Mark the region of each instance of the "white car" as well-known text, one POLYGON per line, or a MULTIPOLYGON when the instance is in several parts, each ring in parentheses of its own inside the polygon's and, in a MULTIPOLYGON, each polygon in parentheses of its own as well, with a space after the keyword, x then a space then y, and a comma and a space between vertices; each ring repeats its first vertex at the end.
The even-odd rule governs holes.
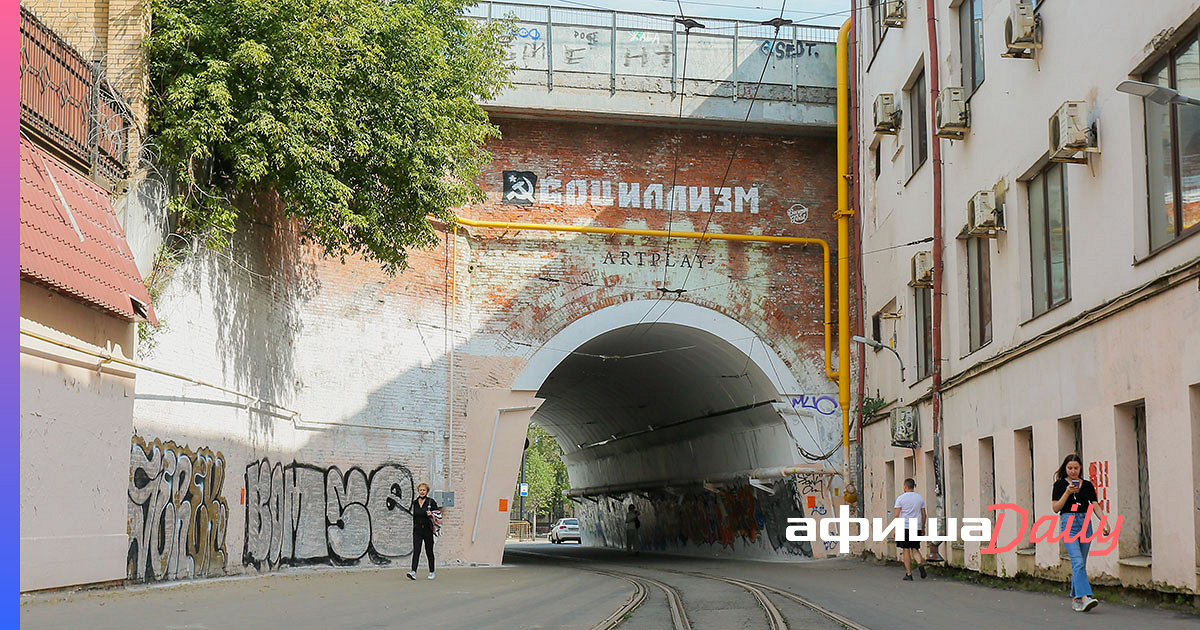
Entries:
POLYGON ((577 518, 564 518, 558 520, 551 528, 548 536, 551 543, 560 544, 568 540, 573 540, 581 545, 581 537, 580 533, 579 522, 577 518))

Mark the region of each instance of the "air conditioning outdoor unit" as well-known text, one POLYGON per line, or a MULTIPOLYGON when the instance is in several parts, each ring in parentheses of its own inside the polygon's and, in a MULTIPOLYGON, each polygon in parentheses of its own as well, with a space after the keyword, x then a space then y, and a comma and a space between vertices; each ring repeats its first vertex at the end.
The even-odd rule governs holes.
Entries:
POLYGON ((967 208, 967 214, 968 236, 994 236, 994 232, 1003 228, 1002 215, 997 207, 995 191, 991 190, 980 190, 969 200, 967 208))
POLYGON ((875 133, 894 135, 898 133, 900 117, 900 112, 896 110, 895 105, 894 95, 890 93, 881 93, 876 98, 874 104, 874 115, 875 133))
POLYGON ((1002 57, 1017 58, 1031 57, 1033 49, 1042 48, 1041 17, 1034 12, 1034 2, 1030 0, 1014 0, 1010 17, 1006 20, 1005 29, 1006 52, 1002 53, 1002 57))
POLYGON ((944 138, 959 139, 964 137, 969 128, 969 114, 968 105, 965 99, 965 90, 961 87, 946 87, 939 94, 935 107, 935 136, 944 138))
POLYGON ((1081 163, 1086 163, 1086 155, 1080 155, 1081 152, 1098 152, 1095 126, 1089 122, 1089 107, 1085 101, 1068 101, 1063 103, 1049 119, 1049 157, 1050 161, 1081 163))
POLYGON ((915 406, 901 406, 890 410, 890 422, 891 444, 898 447, 907 448, 912 448, 920 445, 919 434, 919 417, 915 406))
POLYGON ((932 251, 925 250, 919 251, 911 258, 911 280, 908 286, 915 287, 931 287, 933 282, 933 260, 932 251))
POLYGON ((882 19, 883 26, 900 28, 904 26, 906 18, 906 9, 904 0, 885 0, 884 15, 882 19))

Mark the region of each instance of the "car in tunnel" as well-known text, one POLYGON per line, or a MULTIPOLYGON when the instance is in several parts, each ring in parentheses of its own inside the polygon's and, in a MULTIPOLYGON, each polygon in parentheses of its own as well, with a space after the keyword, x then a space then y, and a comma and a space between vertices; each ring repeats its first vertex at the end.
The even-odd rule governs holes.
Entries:
POLYGON ((555 523, 550 530, 548 537, 551 543, 560 544, 569 540, 573 540, 578 543, 581 543, 579 523, 578 518, 562 518, 555 523))

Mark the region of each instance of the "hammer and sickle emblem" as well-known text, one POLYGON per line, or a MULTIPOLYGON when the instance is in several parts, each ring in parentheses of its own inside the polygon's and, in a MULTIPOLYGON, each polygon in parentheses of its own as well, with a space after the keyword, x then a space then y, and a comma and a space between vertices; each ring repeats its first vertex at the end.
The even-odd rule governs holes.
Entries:
POLYGON ((536 176, 532 172, 524 171, 504 171, 504 203, 520 205, 532 205, 537 202, 535 198, 536 176))

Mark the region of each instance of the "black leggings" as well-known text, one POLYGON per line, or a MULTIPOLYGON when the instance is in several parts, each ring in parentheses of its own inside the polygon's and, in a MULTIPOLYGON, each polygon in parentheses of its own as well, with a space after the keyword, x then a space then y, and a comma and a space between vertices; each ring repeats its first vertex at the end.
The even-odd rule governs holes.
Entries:
POLYGON ((434 539, 432 528, 419 528, 414 530, 413 539, 412 572, 417 571, 419 565, 422 543, 424 543, 429 564, 430 573, 434 571, 435 564, 434 551, 433 547, 434 543, 434 539))

